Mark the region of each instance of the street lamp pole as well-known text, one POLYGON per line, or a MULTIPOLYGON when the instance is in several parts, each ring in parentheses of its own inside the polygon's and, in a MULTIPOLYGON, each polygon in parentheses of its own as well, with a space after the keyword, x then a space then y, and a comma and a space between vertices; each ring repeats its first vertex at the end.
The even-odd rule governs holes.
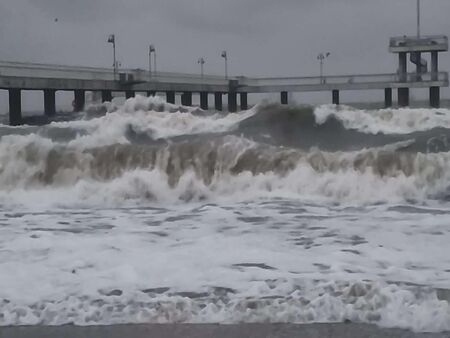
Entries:
POLYGON ((150 44, 149 47, 149 70, 150 80, 152 77, 152 60, 151 58, 153 52, 155 55, 155 62, 153 70, 156 75, 156 52, 155 48, 153 44, 150 44))
POLYGON ((205 77, 204 76, 204 69, 205 59, 202 57, 198 59, 198 64, 200 64, 201 70, 201 78, 205 77))
POLYGON ((420 39, 421 35, 421 7, 420 0, 417 0, 417 38, 420 39))
POLYGON ((111 34, 108 39, 108 43, 111 43, 113 46, 113 66, 114 80, 116 80, 117 67, 116 54, 116 45, 115 34, 111 34))
POLYGON ((328 52, 326 53, 320 53, 317 57, 320 63, 320 81, 322 85, 324 82, 324 77, 323 79, 324 71, 324 63, 325 59, 329 57, 330 55, 330 53, 328 52))
POLYGON ((221 53, 221 57, 224 58, 225 64, 225 78, 228 79, 228 60, 227 51, 225 50, 221 53))

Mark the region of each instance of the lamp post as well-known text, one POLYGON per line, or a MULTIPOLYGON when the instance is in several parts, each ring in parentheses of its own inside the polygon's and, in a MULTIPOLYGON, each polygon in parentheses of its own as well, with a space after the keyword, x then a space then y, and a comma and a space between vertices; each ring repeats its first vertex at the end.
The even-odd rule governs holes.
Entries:
POLYGON ((320 53, 317 57, 320 63, 320 83, 323 84, 325 82, 323 77, 324 71, 323 72, 324 67, 324 63, 325 59, 329 57, 330 55, 330 53, 328 52, 326 53, 320 53))
POLYGON ((420 0, 417 0, 417 38, 420 39, 421 35, 421 7, 420 0))
POLYGON ((152 58, 152 52, 154 55, 154 64, 153 71, 156 76, 156 50, 154 45, 152 44, 150 44, 149 47, 149 70, 150 78, 152 78, 152 61, 151 56, 152 58))
POLYGON ((111 34, 108 38, 107 42, 112 44, 113 46, 113 68, 114 80, 116 80, 117 69, 116 54, 116 45, 115 34, 111 34))
POLYGON ((223 52, 222 50, 221 57, 224 58, 225 64, 225 79, 228 79, 228 59, 227 52, 225 49, 223 52))
POLYGON ((198 64, 200 64, 201 72, 201 78, 205 77, 204 76, 204 64, 206 63, 204 58, 202 57, 198 59, 198 64))

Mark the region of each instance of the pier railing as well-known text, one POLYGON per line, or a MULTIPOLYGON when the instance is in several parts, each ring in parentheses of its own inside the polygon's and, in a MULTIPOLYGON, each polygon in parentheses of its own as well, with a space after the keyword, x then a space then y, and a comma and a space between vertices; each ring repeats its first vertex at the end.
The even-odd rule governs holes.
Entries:
MULTIPOLYGON (((162 72, 152 73, 142 69, 123 69, 119 71, 119 75, 115 80, 113 70, 108 68, 82 67, 30 63, 0 62, 0 78, 12 78, 18 80, 22 79, 31 80, 35 79, 64 80, 83 80, 85 88, 97 89, 101 88, 118 89, 124 86, 135 86, 137 90, 182 90, 202 91, 207 89, 213 91, 226 91, 232 87, 239 92, 315 91, 330 90, 347 90, 387 88, 448 86, 448 73, 444 72, 396 74, 364 74, 354 75, 311 77, 270 77, 264 78, 234 77, 227 79, 223 76, 162 72), (95 81, 95 86, 91 85, 95 81)), ((40 84, 36 84, 33 88, 39 88, 40 84)))
POLYGON ((448 73, 443 72, 437 73, 426 73, 418 75, 417 73, 399 74, 379 74, 357 75, 332 76, 314 77, 285 77, 263 78, 249 78, 243 77, 239 78, 239 85, 247 87, 250 89, 257 89, 262 92, 279 91, 287 90, 289 87, 294 88, 299 91, 337 89, 370 89, 409 86, 412 87, 419 87, 422 85, 429 85, 430 83, 437 82, 448 84, 448 73))
POLYGON ((21 63, 0 61, 0 76, 61 79, 95 80, 112 81, 123 79, 123 81, 140 83, 152 81, 153 82, 158 82, 195 83, 199 84, 204 83, 210 84, 225 85, 229 81, 222 76, 192 74, 169 72, 162 72, 150 73, 149 71, 141 69, 119 69, 117 79, 114 78, 114 73, 112 68, 53 65, 34 63, 21 63), (121 77, 121 74, 126 75, 121 77))

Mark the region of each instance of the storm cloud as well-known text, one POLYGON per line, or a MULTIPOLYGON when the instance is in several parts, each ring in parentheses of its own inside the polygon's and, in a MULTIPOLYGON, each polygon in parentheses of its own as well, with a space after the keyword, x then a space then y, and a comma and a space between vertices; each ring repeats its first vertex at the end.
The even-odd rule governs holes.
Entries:
MULTIPOLYGON (((132 68, 146 68, 148 44, 153 43, 157 48, 159 69, 169 71, 198 72, 197 58, 201 56, 206 59, 205 72, 219 74, 223 73, 223 61, 220 57, 220 50, 227 49, 230 59, 230 73, 236 75, 259 76, 301 76, 316 75, 318 71, 317 54, 326 51, 332 52, 325 69, 327 74, 386 73, 395 72, 397 59, 388 53, 388 37, 415 33, 415 1, 407 0, 182 0, 1 0, 0 9, 0 59, 5 60, 95 66, 109 66, 111 62, 111 47, 105 42, 108 34, 115 33, 117 38, 118 55, 123 67, 132 68)), ((423 0, 423 34, 450 34, 450 0, 423 0)), ((450 70, 450 57, 446 54, 441 61, 441 68, 450 70)))

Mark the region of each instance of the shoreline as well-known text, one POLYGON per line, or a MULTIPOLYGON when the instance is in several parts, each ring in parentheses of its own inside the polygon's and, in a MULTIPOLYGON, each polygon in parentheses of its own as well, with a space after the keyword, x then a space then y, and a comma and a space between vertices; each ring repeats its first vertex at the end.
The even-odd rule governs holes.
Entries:
POLYGON ((446 338, 450 337, 450 332, 438 333, 414 333, 410 331, 399 329, 390 329, 380 328, 374 325, 349 323, 339 324, 239 324, 231 325, 209 324, 136 324, 97 326, 34 326, 0 327, 0 338, 92 338, 147 338, 151 337, 166 338, 178 337, 189 338, 309 338, 345 338, 356 337, 379 338, 446 338))

